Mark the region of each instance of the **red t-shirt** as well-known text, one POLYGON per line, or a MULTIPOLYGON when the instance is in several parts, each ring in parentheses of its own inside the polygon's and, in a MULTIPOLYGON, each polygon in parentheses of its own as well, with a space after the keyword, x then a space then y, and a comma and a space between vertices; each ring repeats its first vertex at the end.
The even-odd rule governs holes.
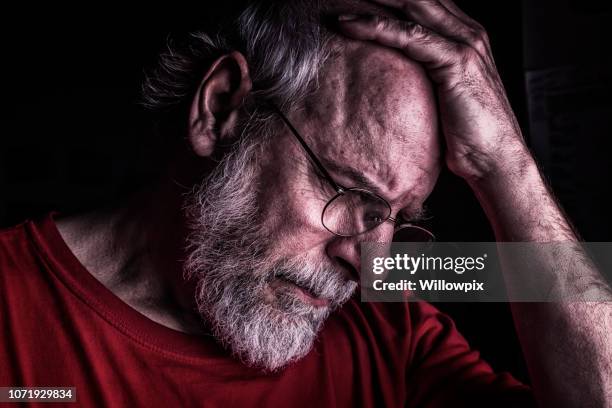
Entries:
POLYGON ((157 324, 124 303, 90 274, 71 252, 60 236, 52 216, 38 222, 28 222, 0 233, 0 386, 76 387, 77 406, 149 407, 158 406, 183 407, 319 407, 414 407, 501 406, 512 401, 521 406, 530 399, 529 389, 506 374, 495 374, 456 330, 452 321, 427 303, 361 303, 356 296, 329 318, 312 350, 306 357, 275 374, 265 374, 245 366, 233 358, 211 338, 188 335, 157 324))

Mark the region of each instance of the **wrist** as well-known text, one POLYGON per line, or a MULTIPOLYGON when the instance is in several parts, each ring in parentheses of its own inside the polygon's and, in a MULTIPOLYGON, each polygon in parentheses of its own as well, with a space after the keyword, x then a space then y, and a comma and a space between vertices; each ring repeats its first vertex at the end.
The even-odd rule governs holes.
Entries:
POLYGON ((577 236, 575 231, 560 208, 542 176, 533 156, 525 148, 526 154, 514 157, 514 160, 501 161, 498 165, 491 167, 487 173, 478 178, 473 178, 467 181, 481 205, 495 232, 497 241, 541 242, 564 241, 575 241, 577 236))
POLYGON ((474 189, 480 189, 507 183, 524 182, 535 177, 539 178, 539 170, 535 160, 528 148, 522 143, 518 143, 515 145, 498 152, 498 154, 478 157, 474 156, 474 163, 471 167, 472 171, 464 173, 461 177, 474 189))

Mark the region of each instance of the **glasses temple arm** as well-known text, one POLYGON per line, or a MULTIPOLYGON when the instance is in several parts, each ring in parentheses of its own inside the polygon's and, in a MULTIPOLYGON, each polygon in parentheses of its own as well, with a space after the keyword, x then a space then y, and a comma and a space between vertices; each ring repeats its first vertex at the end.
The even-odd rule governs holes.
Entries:
POLYGON ((314 153, 309 147, 299 133, 282 112, 274 105, 270 105, 280 117, 290 130, 297 139, 301 145, 308 155, 311 160, 323 175, 326 179, 333 187, 336 191, 340 193, 345 190, 342 186, 338 185, 333 179, 327 170, 319 160, 314 153))

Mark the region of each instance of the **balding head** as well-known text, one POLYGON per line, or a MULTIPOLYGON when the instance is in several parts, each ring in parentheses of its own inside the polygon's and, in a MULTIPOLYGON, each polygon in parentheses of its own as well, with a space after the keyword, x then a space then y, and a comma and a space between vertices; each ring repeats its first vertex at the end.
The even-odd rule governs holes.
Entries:
MULTIPOLYGON (((422 68, 396 51, 353 41, 320 29, 322 6, 312 10, 307 7, 312 1, 263 2, 241 16, 244 53, 226 51, 208 65, 190 105, 188 141, 202 163, 219 150, 225 155, 220 163, 209 159, 215 169, 189 194, 186 204, 191 231, 186 272, 199 282, 198 302, 200 311, 213 328, 218 339, 248 363, 274 370, 306 354, 328 314, 352 296, 361 270, 360 243, 367 241, 388 242, 393 238, 395 218, 412 219, 432 189, 440 167, 436 112, 431 85, 422 68), (341 209, 340 219, 356 220, 362 230, 338 236, 323 221, 324 212, 331 200, 348 195, 338 186, 361 188, 355 201, 341 209), (371 207, 361 205, 373 197, 383 199, 384 215, 370 215, 371 207), (290 130, 294 127, 308 147, 290 130), (260 6, 273 2, 278 8, 260 6), (353 213, 356 207, 369 211, 353 213), (312 161, 308 149, 318 158, 312 161), (364 188, 375 194, 362 194, 364 188), (361 228, 368 221, 372 228, 361 228), (324 170, 315 165, 320 161, 324 170)), ((328 2, 340 12, 358 12, 359 2, 328 2)), ((182 84, 176 77, 164 80, 160 86, 182 84)), ((171 69, 183 67, 174 54, 171 69)))
MULTIPOLYGON (((317 91, 305 101, 303 109, 297 109, 292 116, 314 149, 331 168, 348 167, 361 173, 377 187, 380 193, 391 201, 407 205, 409 210, 415 210, 430 192, 438 174, 440 149, 438 141, 437 116, 432 86, 422 67, 396 51, 367 43, 338 39, 334 44, 335 52, 322 70, 317 91)), ((356 180, 342 180, 345 185, 356 180)))

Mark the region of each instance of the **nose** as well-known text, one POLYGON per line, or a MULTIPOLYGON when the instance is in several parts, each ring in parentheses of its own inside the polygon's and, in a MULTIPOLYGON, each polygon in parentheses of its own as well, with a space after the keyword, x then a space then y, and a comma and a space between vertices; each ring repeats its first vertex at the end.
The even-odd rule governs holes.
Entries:
POLYGON ((352 237, 334 237, 327 243, 326 250, 327 255, 332 261, 337 268, 343 272, 346 279, 357 281, 359 280, 359 273, 361 265, 360 257, 359 242, 352 237))
POLYGON ((344 272, 346 278, 352 280, 359 281, 361 272, 361 243, 378 243, 387 244, 392 242, 394 230, 393 223, 383 223, 376 228, 360 235, 349 237, 341 237, 333 236, 328 242, 326 246, 326 254, 331 259, 335 266, 344 272))

